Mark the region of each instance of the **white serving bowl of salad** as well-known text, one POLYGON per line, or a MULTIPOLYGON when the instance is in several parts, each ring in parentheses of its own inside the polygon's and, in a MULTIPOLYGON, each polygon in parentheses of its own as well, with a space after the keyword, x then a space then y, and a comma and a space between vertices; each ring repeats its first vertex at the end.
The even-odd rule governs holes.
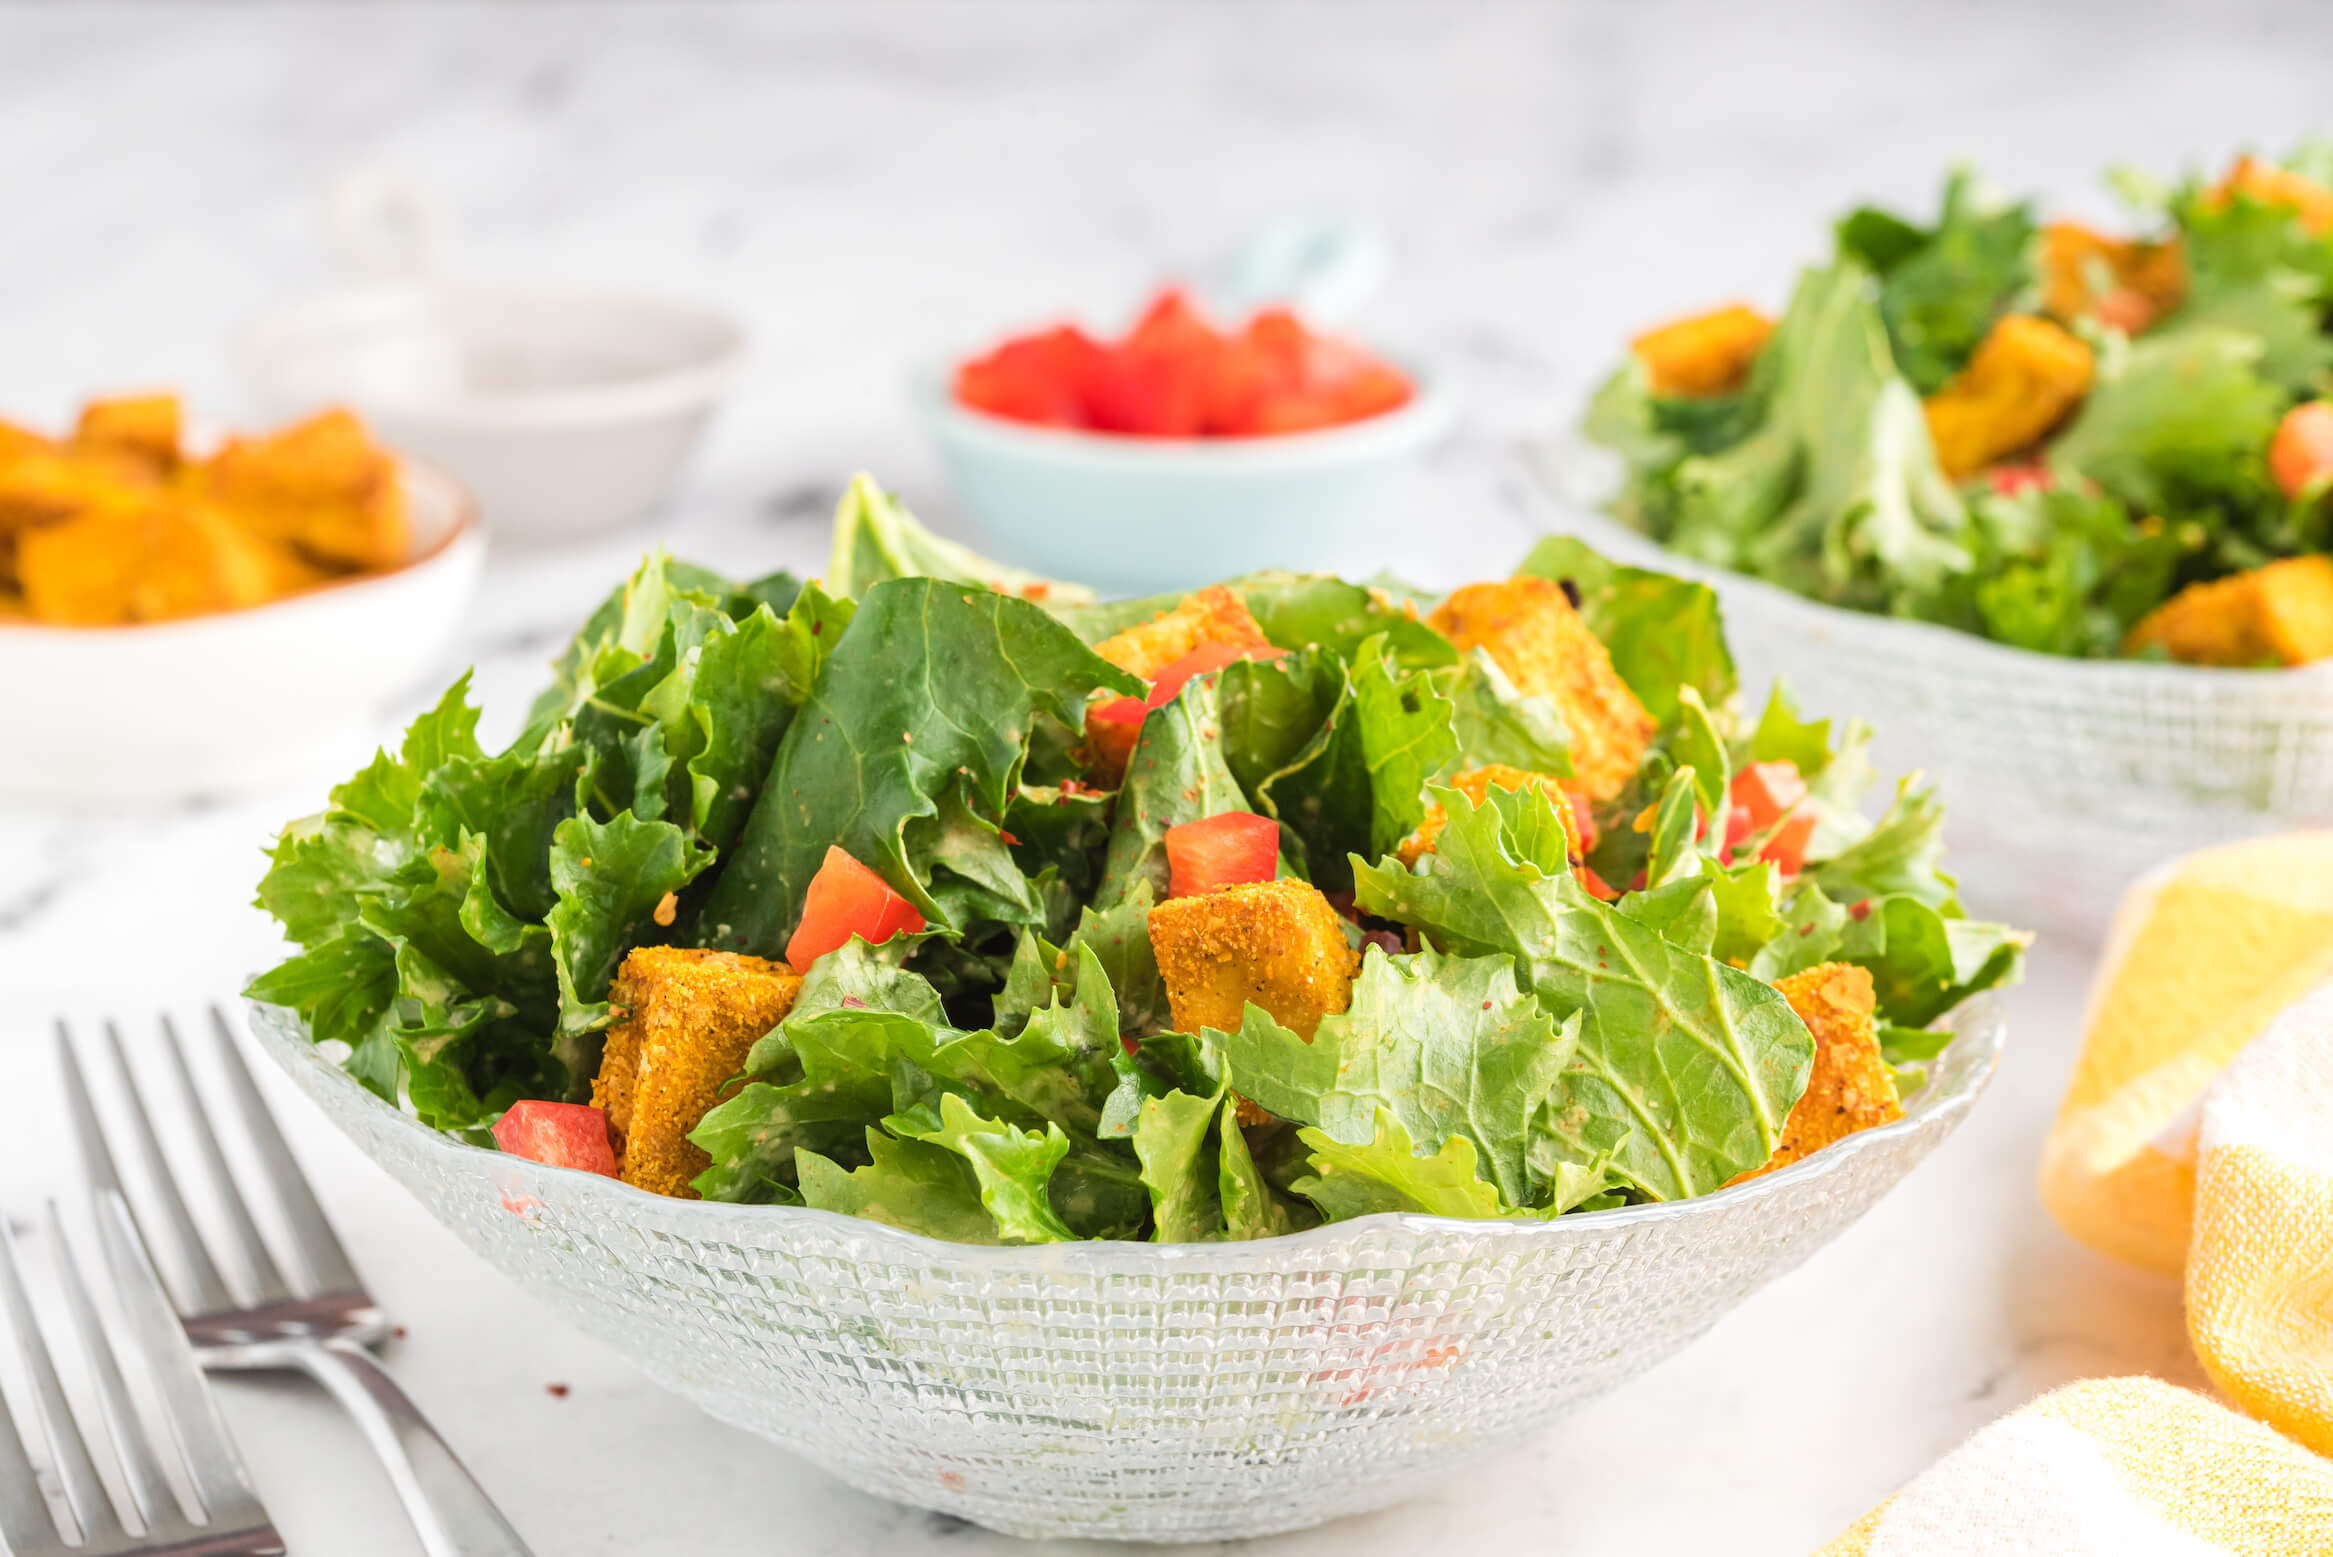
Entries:
POLYGON ((1801 720, 1779 694, 1746 719, 1712 593, 1557 542, 1431 608, 1325 574, 1259 573, 1169 598, 1098 605, 935 542, 864 476, 845 495, 826 584, 728 580, 656 554, 588 619, 511 747, 480 751, 461 682, 386 755, 281 834, 258 894, 302 948, 249 986, 259 1038, 338 1125, 496 1266, 686 1396, 871 1490, 1026 1535, 1203 1540, 1259 1535, 1377 1506, 1660 1359, 1858 1216, 1961 1119, 1994 1066, 2025 935, 1968 918, 1937 862, 1935 796, 1907 781, 1877 824, 1855 809, 1873 779, 1860 726, 1801 720))
POLYGON ((864 1491, 1029 1538, 1225 1541, 1296 1529, 1402 1501, 1681 1349, 1759 1287, 1797 1266, 1861 1216, 1959 1124, 1995 1068, 2005 1036, 1998 999, 1986 994, 1955 1014, 1955 1036, 1900 1122, 1856 1134, 1791 1168, 1694 1200, 1516 1223, 1381 1214, 1256 1243, 1163 1245, 1117 1242, 990 1249, 944 1242, 821 1210, 667 1200, 609 1179, 462 1144, 391 1108, 321 1056, 296 1018, 277 1006, 252 1007, 259 1042, 333 1122, 496 1269, 675 1392, 864 1491))
POLYGON ((2282 169, 2246 159, 2224 180, 2152 196, 2150 231, 2122 240, 1987 200, 1957 174, 1933 229, 1866 208, 1840 224, 1838 257, 1807 272, 1770 339, 1741 307, 1648 333, 1591 404, 1584 430, 1527 444, 1519 461, 1551 524, 1619 558, 1703 580, 1720 591, 1748 673, 1786 676, 1818 706, 1887 711, 1875 751, 1894 765, 1925 767, 1949 789, 1957 867, 1987 898, 2029 922, 2098 930, 2128 880, 2159 859, 2216 842, 2333 820, 2333 592, 2326 405, 2312 399, 2333 354, 2321 317, 2333 294, 2333 158, 2307 148, 2282 169))

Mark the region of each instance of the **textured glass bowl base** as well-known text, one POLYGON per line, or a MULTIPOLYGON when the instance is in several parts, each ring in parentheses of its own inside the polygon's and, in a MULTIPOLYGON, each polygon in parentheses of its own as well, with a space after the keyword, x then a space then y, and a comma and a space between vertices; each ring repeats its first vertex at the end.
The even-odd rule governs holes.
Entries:
POLYGON ((1527 1223, 1378 1215, 1269 1241, 1212 1245, 1082 1244, 996 1249, 948 1244, 822 1211, 682 1202, 457 1142, 384 1105, 317 1053, 293 1014, 254 1004, 251 1024, 263 1047, 344 1132, 497 1269, 672 1390, 869 1492, 1025 1536, 1215 1541, 1285 1531, 1392 1503, 1666 1357, 1860 1216, 1958 1124, 1994 1070, 2005 1035, 1998 1000, 1985 996, 1962 1009, 1953 1041, 1901 1121, 1841 1142, 1792 1168, 1698 1200, 1527 1223))
POLYGON ((1552 528, 1575 535, 1615 560, 1703 580, 1718 591, 1745 686, 1756 699, 1780 675, 1811 714, 1861 716, 1880 728, 1873 755, 1883 773, 1924 769, 1945 785, 1949 857, 1975 913, 2026 925, 2094 932, 2104 927, 2123 888, 2144 870, 2180 853, 2241 837, 2333 822, 2333 662, 2290 670, 2229 670, 2133 661, 2081 660, 2026 652, 1938 626, 1835 608, 1673 553, 1600 511, 1617 485, 1617 460, 1565 434, 1522 446, 1516 464, 1525 489, 1552 528))

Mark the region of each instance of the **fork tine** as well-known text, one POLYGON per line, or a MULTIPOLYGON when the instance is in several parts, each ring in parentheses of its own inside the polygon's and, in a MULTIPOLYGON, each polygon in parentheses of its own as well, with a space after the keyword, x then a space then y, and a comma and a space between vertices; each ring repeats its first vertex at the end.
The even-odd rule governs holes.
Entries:
POLYGON ((138 1514, 149 1535, 159 1527, 181 1523, 179 1505, 130 1398, 116 1358, 96 1313, 55 1201, 48 1205, 48 1232, 55 1254, 59 1285, 97 1389, 99 1401, 138 1514))
POLYGON ((25 1371, 29 1375, 37 1414, 41 1417, 61 1481, 84 1543, 89 1544, 124 1535, 125 1530, 106 1490, 67 1401, 49 1351, 43 1339, 21 1279, 14 1232, 0 1216, 0 1302, 4 1302, 25 1371))
POLYGON ((83 1160, 85 1176, 92 1190, 109 1187, 122 1192, 123 1182, 96 1115, 93 1100, 69 1026, 61 1017, 54 1025, 59 1066, 65 1082, 74 1129, 83 1160))
POLYGON ((126 1100, 132 1135, 153 1186, 169 1234, 194 1289, 194 1302, 186 1311, 193 1314, 224 1311, 237 1307, 235 1298, 226 1287, 179 1190, 130 1069, 117 1026, 109 1019, 104 1026, 121 1090, 126 1100))
POLYGON ((0 1408, 0 1542, 10 1552, 26 1556, 62 1550, 62 1540, 49 1515, 47 1503, 29 1453, 9 1411, 0 1408))
POLYGON ((95 1208, 108 1264, 114 1276, 131 1341, 147 1365, 163 1405, 166 1420, 205 1515, 212 1525, 265 1520, 208 1384, 133 1223, 125 1200, 115 1191, 99 1191, 95 1208))
POLYGON ((291 1231, 297 1257, 305 1266, 315 1294, 362 1291, 362 1283, 306 1177, 263 1098, 223 1013, 215 1004, 208 1009, 222 1068, 247 1132, 261 1159, 267 1178, 291 1231))
POLYGON ((266 1246, 231 1171, 190 1068, 173 1020, 166 1013, 159 1022, 193 1126, 193 1135, 227 1217, 233 1243, 251 1291, 260 1305, 290 1300, 294 1297, 266 1246))

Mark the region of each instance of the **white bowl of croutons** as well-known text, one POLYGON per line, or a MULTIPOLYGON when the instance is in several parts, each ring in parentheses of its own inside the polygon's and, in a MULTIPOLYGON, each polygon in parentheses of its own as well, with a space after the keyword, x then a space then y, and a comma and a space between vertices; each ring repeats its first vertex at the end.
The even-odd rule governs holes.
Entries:
POLYGON ((225 796, 339 767, 394 699, 434 669, 476 586, 485 551, 471 498, 453 479, 380 450, 346 417, 323 416, 269 437, 229 440, 201 457, 179 451, 175 404, 149 397, 94 406, 76 437, 49 441, 9 429, 0 445, 0 679, 11 687, 11 738, 0 743, 0 794, 49 805, 225 796), (98 448, 88 429, 108 405, 122 407, 116 430, 145 449, 98 448))

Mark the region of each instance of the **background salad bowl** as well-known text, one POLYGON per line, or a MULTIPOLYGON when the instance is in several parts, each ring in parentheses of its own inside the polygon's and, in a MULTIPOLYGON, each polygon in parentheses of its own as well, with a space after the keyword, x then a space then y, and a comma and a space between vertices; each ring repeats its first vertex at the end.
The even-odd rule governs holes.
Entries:
POLYGON ((1269 1240, 1223 1244, 1085 1243, 989 1249, 946 1243, 820 1210, 663 1199, 609 1179, 474 1147, 428 1128, 372 1095, 319 1051, 291 1011, 253 1004, 258 1042, 341 1130, 493 1266, 670 1389, 867 1491, 1024 1536, 1198 1541, 1268 1534, 1390 1504, 1669 1355, 1858 1218, 1959 1123, 1995 1069, 2005 1033, 1997 994, 1983 994, 1950 1018, 1954 1036, 1899 1122, 1853 1134, 1793 1166, 1701 1198, 1526 1222, 1375 1215, 1269 1240))
POLYGON ((1953 867, 1973 898, 2022 923, 2092 932, 2102 929, 2124 884, 2151 866, 2191 848, 2333 820, 2333 662, 2282 670, 2225 669, 2130 660, 2083 660, 2022 650, 1947 628, 1829 606, 1744 575, 1688 560, 1605 514, 1620 477, 1619 460, 1567 432, 1526 444, 1517 453, 1521 480, 1550 525, 1617 559, 1706 582, 1718 592, 1746 683, 1782 675, 1814 706, 1885 711, 1873 754, 1884 768, 1922 767, 1940 781, 1952 805, 1946 827, 1953 867))

